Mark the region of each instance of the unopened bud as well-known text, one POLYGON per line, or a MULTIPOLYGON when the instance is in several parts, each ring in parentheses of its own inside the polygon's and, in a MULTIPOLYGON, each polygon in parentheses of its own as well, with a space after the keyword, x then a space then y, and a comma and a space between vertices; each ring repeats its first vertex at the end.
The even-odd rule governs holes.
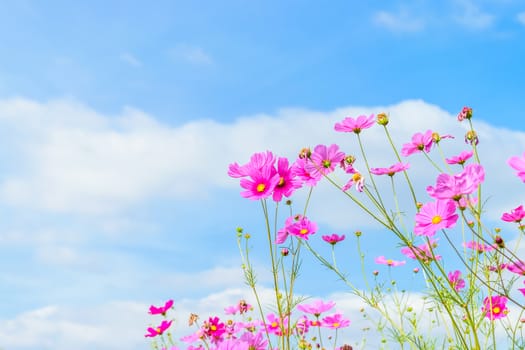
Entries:
POLYGON ((289 249, 287 248, 282 248, 281 251, 281 255, 284 256, 288 256, 289 254, 289 249))
POLYGON ((362 234, 363 233, 359 230, 355 231, 355 233, 356 237, 360 237, 362 234))
POLYGON ((465 141, 467 144, 476 145, 480 142, 479 141, 477 134, 474 130, 468 130, 465 136, 465 141))
POLYGON ((501 249, 505 248, 505 244, 504 241, 500 235, 496 235, 494 241, 497 246, 501 249))
POLYGON ((388 124, 389 120, 388 116, 384 113, 380 113, 378 114, 377 115, 377 123, 380 125, 386 126, 388 124))
POLYGON ((298 157, 302 159, 306 158, 306 159, 310 158, 311 154, 311 150, 308 148, 303 148, 299 153, 298 157))

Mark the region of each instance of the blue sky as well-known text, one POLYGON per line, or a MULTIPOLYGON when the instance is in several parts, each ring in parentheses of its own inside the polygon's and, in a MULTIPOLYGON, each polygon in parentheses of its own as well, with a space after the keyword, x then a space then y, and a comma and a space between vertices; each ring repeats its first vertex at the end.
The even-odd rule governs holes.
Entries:
MULTIPOLYGON (((14 1, 0 4, 0 134, 3 146, 0 150, 0 323, 0 349, 85 349, 142 349, 148 344, 142 339, 148 305, 173 297, 180 311, 212 310, 216 299, 226 303, 243 294, 235 236, 237 225, 256 233, 261 223, 259 204, 241 199, 237 182, 226 177, 227 164, 247 161, 251 153, 268 149, 292 158, 301 147, 318 143, 351 142, 332 132, 333 123, 347 116, 386 111, 397 124, 399 146, 414 132, 430 128, 455 133, 457 144, 448 151, 460 151, 463 130, 453 119, 463 105, 473 106, 488 165, 494 170, 506 167, 501 150, 510 156, 525 151, 522 115, 525 44, 525 7, 521 1, 370 1, 332 1, 330 5, 301 1, 191 1, 123 2, 14 1)), ((378 231, 355 211, 350 218, 355 224, 348 226, 344 207, 324 205, 337 194, 323 187, 313 207, 325 232, 351 233, 362 228, 378 231)), ((520 185, 509 170, 486 180, 495 186, 492 217, 519 205, 524 193, 505 187, 520 185), (503 201, 495 195, 509 190, 503 201)), ((371 152, 383 167, 389 162, 375 142, 377 135, 370 133, 371 152)), ((302 286, 305 293, 326 294, 331 290, 319 290, 306 275, 302 286)), ((370 244, 370 252, 377 255, 396 243, 387 239, 383 245, 370 244)), ((324 271, 315 262, 304 262, 313 277, 324 271)), ((328 277, 336 291, 344 288, 328 277)), ((254 255, 262 263, 263 253, 254 255)))

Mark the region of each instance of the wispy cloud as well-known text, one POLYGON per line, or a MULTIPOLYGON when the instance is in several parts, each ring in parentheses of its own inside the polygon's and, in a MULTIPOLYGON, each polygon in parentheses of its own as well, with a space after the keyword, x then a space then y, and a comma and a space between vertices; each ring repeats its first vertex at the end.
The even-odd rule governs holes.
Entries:
POLYGON ((479 30, 486 29, 492 26, 496 18, 495 16, 486 12, 482 11, 476 3, 470 0, 455 0, 455 4, 457 11, 453 17, 456 22, 469 29, 474 30, 479 30))
POLYGON ((175 60, 197 65, 209 65, 213 63, 213 59, 209 53, 202 48, 198 46, 191 45, 185 44, 180 44, 170 50, 169 55, 175 60))
POLYGON ((375 24, 386 28, 394 32, 419 32, 425 28, 425 23, 423 19, 417 17, 410 13, 405 10, 401 10, 396 13, 392 12, 382 11, 376 12, 373 17, 373 20, 375 24))
POLYGON ((120 60, 126 63, 131 66, 136 67, 140 67, 142 66, 142 62, 135 56, 132 54, 128 52, 125 52, 120 55, 120 60))

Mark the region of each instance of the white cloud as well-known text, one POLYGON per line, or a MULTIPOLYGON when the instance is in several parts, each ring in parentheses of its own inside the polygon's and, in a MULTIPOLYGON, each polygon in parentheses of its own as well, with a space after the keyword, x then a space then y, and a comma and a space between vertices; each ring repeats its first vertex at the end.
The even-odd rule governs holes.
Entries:
POLYGON ((213 63, 213 58, 202 48, 197 46, 185 44, 180 44, 175 47, 171 49, 169 53, 172 58, 178 61, 182 61, 193 64, 198 65, 209 65, 213 63))
POLYGON ((455 0, 456 7, 458 8, 458 13, 454 14, 454 19, 460 24, 467 28, 474 30, 478 30, 485 29, 491 27, 495 20, 495 16, 491 14, 487 13, 483 11, 478 7, 476 3, 470 0, 455 0))
POLYGON ((396 13, 384 11, 380 11, 375 13, 373 17, 373 21, 378 25, 386 28, 392 31, 397 32, 417 32, 423 30, 425 26, 425 23, 423 19, 407 12, 408 11, 400 11, 396 13))
POLYGON ((132 54, 127 52, 125 52, 121 54, 119 58, 124 62, 131 66, 136 67, 140 67, 142 66, 142 62, 136 57, 132 54))
POLYGON ((516 17, 519 22, 523 25, 525 25, 525 11, 523 12, 518 13, 516 17))

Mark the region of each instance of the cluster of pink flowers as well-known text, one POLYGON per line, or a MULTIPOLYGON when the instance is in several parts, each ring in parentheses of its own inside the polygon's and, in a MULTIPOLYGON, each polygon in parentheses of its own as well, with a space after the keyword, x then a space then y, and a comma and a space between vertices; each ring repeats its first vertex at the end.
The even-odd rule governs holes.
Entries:
MULTIPOLYGON (((154 337, 159 336, 165 333, 172 324, 172 320, 165 319, 156 327, 148 327, 147 330, 148 333, 145 334, 145 337, 154 337)), ((172 309, 173 305, 173 300, 167 300, 164 305, 158 307, 151 305, 149 309, 149 315, 160 315, 166 318, 168 310, 172 309)))

